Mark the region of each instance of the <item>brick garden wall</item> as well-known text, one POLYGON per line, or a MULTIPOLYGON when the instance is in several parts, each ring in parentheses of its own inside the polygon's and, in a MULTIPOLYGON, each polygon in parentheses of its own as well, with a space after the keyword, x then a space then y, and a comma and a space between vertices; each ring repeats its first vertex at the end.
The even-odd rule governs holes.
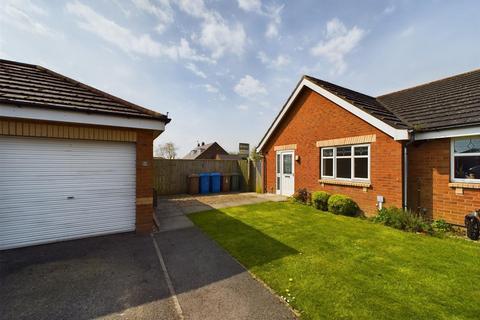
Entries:
POLYGON ((449 187, 450 177, 450 139, 438 139, 424 142, 417 142, 408 148, 409 156, 409 164, 408 199, 409 207, 414 210, 425 208, 428 217, 434 219, 444 219, 448 222, 460 225, 464 225, 464 215, 474 210, 480 208, 480 189, 463 189, 463 194, 456 194, 455 188, 449 187))
POLYGON ((402 207, 402 144, 325 98, 309 89, 304 88, 264 148, 266 171, 266 192, 275 192, 275 146, 297 144, 295 154, 300 156, 300 161, 295 161, 295 189, 306 188, 312 191, 317 190, 323 190, 333 193, 345 194, 353 198, 367 215, 375 214, 376 208, 376 195, 383 195, 387 206, 402 207), (376 142, 371 143, 371 187, 365 190, 361 187, 330 185, 321 186, 318 180, 320 176, 320 149, 316 147, 316 141, 323 140, 358 136, 376 134, 376 142))

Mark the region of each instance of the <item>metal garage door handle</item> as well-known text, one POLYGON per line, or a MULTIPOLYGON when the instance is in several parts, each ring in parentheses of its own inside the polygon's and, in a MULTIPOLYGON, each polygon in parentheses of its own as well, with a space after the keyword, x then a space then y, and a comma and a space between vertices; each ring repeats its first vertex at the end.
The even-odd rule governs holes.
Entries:
POLYGON ((74 199, 76 197, 72 196, 68 196, 67 199, 74 199))

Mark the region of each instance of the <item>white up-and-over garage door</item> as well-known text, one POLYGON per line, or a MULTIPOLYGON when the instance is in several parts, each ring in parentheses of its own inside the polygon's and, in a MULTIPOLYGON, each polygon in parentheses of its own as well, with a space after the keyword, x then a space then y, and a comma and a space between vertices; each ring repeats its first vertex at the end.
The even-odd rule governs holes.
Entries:
POLYGON ((16 137, 0 136, 0 250, 31 245, 104 234, 135 230, 135 195, 136 175, 135 166, 136 152, 134 143, 16 137))

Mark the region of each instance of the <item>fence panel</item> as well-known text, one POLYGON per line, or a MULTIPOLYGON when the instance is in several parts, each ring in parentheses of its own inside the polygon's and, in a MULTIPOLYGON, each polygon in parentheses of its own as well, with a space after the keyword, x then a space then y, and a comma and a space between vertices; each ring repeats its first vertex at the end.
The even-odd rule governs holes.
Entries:
POLYGON ((187 180, 188 174, 196 174, 208 172, 214 172, 234 174, 240 174, 242 191, 250 191, 250 170, 248 160, 190 160, 176 159, 172 160, 156 158, 154 160, 154 187, 159 195, 167 195, 187 193, 188 187, 187 180))

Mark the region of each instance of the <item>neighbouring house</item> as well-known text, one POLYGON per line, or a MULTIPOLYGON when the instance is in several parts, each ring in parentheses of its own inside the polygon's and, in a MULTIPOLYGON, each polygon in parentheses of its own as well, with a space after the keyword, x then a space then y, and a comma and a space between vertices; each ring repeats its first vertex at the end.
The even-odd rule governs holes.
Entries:
POLYGON ((464 215, 480 207, 480 69, 377 97, 370 96, 308 76, 302 78, 262 139, 256 150, 264 155, 265 191, 288 195, 301 188, 344 194, 353 198, 367 215, 374 214, 379 206, 390 206, 405 207, 422 212, 432 219, 444 219, 452 224, 464 225, 464 215))
POLYGON ((192 150, 186 155, 182 158, 187 160, 208 159, 217 159, 217 156, 226 155, 230 155, 216 142, 205 144, 205 142, 197 143, 197 147, 192 150))
POLYGON ((153 226, 153 183, 152 178, 153 140, 165 130, 165 126, 170 120, 167 116, 147 109, 108 94, 39 66, 0 59, 0 250, 58 241, 127 231, 150 232, 153 226))

